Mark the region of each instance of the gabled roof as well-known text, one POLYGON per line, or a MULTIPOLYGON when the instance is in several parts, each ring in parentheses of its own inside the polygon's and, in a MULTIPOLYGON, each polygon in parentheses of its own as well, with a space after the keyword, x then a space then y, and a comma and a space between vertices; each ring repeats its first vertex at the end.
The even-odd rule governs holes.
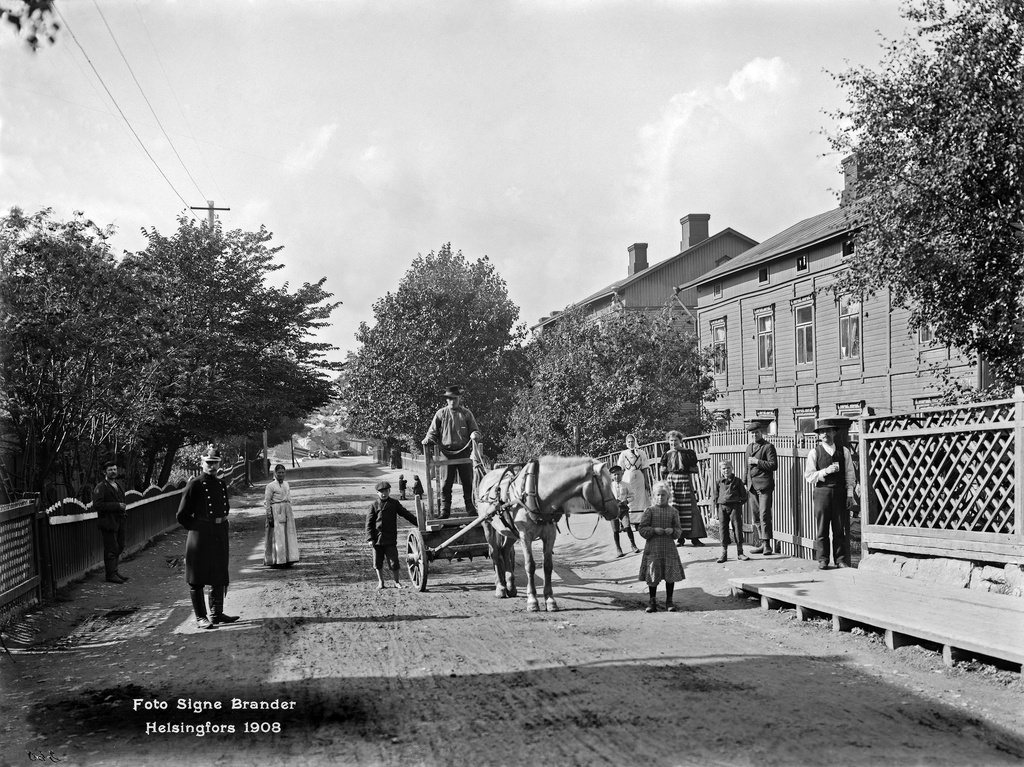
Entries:
MULTIPOLYGON (((667 258, 640 271, 625 277, 606 286, 569 306, 569 308, 580 306, 585 306, 599 299, 607 297, 618 292, 628 285, 646 278, 679 258, 692 252, 729 234, 748 242, 754 247, 758 242, 747 236, 728 227, 721 231, 695 244, 674 256, 667 258)), ((547 324, 557 319, 562 312, 559 312, 537 323, 534 328, 547 324)))
POLYGON ((746 268, 778 258, 794 251, 848 232, 853 226, 853 205, 846 205, 803 220, 757 245, 745 251, 723 264, 680 287, 687 288, 702 284, 742 270, 746 268))

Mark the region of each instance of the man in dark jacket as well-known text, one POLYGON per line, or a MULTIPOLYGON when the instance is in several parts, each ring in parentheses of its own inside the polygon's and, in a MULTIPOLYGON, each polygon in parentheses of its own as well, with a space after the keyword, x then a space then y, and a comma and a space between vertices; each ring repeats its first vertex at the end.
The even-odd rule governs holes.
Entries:
POLYGON ((765 439, 764 434, 767 429, 767 423, 760 420, 752 420, 745 426, 749 434, 749 441, 746 452, 747 456, 747 485, 753 504, 754 529, 758 537, 758 544, 749 551, 756 554, 771 555, 775 553, 772 522, 773 500, 775 485, 774 475, 778 467, 777 451, 773 444, 765 439))
POLYGON ((198 628, 211 630, 216 624, 237 622, 238 616, 224 615, 223 606, 228 583, 229 537, 227 516, 229 512, 228 489, 226 483, 216 475, 221 459, 220 451, 211 446, 202 455, 202 474, 189 481, 182 496, 176 517, 178 522, 189 531, 187 540, 185 558, 185 580, 189 585, 198 628), (210 616, 207 612, 204 589, 210 585, 210 616))
POLYGON ((375 487, 378 498, 372 503, 368 512, 365 525, 367 540, 374 550, 374 568, 378 577, 379 589, 385 589, 383 570, 384 559, 388 558, 396 588, 401 588, 399 573, 400 569, 397 546, 397 517, 401 516, 415 526, 418 524, 416 517, 407 510, 397 501, 390 497, 390 483, 381 480, 375 487))
POLYGON ((118 584, 126 582, 129 578, 118 572, 119 558, 125 547, 127 535, 127 518, 125 493, 117 482, 118 468, 116 461, 110 460, 105 465, 105 479, 94 488, 92 508, 97 512, 97 523, 103 539, 104 561, 106 581, 118 584))

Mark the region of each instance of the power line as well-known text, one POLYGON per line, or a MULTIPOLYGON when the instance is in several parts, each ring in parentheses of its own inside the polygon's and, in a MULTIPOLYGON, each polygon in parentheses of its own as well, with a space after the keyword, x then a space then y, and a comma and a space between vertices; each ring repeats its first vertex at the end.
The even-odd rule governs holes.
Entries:
POLYGON ((177 151, 148 98, 118 42, 97 1, 93 0, 95 6, 116 47, 146 103, 179 162, 201 196, 205 196, 177 151))
POLYGON ((197 138, 183 109, 166 69, 163 64, 154 42, 148 30, 148 26, 136 0, 135 7, 154 55, 159 65, 178 108, 179 112, 207 172, 216 189, 221 191, 214 175, 207 161, 197 138))
MULTIPOLYGON (((171 182, 147 148, 129 121, 100 74, 77 38, 58 6, 54 4, 54 8, 64 24, 66 30, 83 55, 124 121, 146 155, 174 193, 182 202, 186 209, 190 208, 188 203, 171 182)), ((191 214, 196 217, 194 213, 191 214)))

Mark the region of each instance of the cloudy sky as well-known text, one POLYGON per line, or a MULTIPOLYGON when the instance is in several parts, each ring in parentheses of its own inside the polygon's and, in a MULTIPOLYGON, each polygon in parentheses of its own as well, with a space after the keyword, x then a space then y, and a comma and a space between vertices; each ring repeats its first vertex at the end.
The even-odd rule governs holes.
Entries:
POLYGON ((844 103, 831 74, 854 64, 878 65, 883 37, 896 38, 904 28, 896 0, 429 0, 57 0, 66 25, 56 44, 32 53, 5 28, 0 35, 0 209, 50 207, 63 219, 79 209, 98 223, 117 226, 117 252, 144 248, 141 226, 171 234, 182 211, 214 199, 226 229, 270 229, 286 267, 276 274, 293 285, 327 276, 327 288, 342 302, 324 339, 340 347, 337 360, 354 347, 358 323, 371 321, 373 300, 394 289, 416 255, 438 250, 446 241, 470 259, 490 256, 528 324, 626 274, 628 245, 648 241, 651 264, 678 253, 682 215, 708 212, 712 234, 728 226, 760 241, 806 217, 833 208, 842 177, 824 134, 835 127, 826 113, 844 103))

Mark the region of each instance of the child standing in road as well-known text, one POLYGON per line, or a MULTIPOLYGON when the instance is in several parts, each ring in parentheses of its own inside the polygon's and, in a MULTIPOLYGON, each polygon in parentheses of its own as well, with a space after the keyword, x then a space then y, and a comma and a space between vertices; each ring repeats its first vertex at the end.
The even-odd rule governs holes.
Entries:
POLYGON ((649 602, 646 612, 653 613, 657 611, 656 594, 658 583, 664 580, 666 584, 666 612, 676 611, 673 601, 674 582, 686 579, 675 542, 681 531, 678 511, 668 503, 670 491, 666 482, 657 482, 652 489, 652 497, 655 504, 644 511, 638 530, 646 542, 642 557, 638 580, 647 582, 649 589, 649 602))
POLYGON ((406 496, 407 482, 403 474, 399 474, 398 485, 400 495, 399 498, 401 500, 407 500, 406 496))
POLYGON ((612 480, 612 487, 615 497, 619 502, 621 512, 620 517, 611 521, 614 543, 618 558, 625 556, 620 544, 620 532, 625 532, 628 537, 633 553, 639 553, 635 540, 632 528, 629 521, 629 510, 633 501, 633 491, 630 485, 622 481, 624 471, 621 466, 613 465, 610 469, 612 480))
POLYGON ((719 462, 720 478, 716 484, 715 501, 718 511, 722 548, 720 557, 716 561, 721 564, 727 561, 727 551, 730 541, 730 525, 735 536, 738 560, 748 561, 749 557, 744 554, 742 532, 742 509, 748 500, 748 491, 742 480, 733 473, 733 465, 729 460, 719 462))
POLYGON ((374 549, 374 567, 378 580, 378 589, 385 589, 385 583, 383 571, 384 560, 387 559, 393 574, 395 588, 401 588, 399 577, 399 563, 397 545, 397 517, 401 516, 413 525, 417 525, 417 519, 396 500, 390 497, 390 483, 381 480, 375 487, 378 497, 371 505, 367 515, 365 526, 368 544, 374 549))

